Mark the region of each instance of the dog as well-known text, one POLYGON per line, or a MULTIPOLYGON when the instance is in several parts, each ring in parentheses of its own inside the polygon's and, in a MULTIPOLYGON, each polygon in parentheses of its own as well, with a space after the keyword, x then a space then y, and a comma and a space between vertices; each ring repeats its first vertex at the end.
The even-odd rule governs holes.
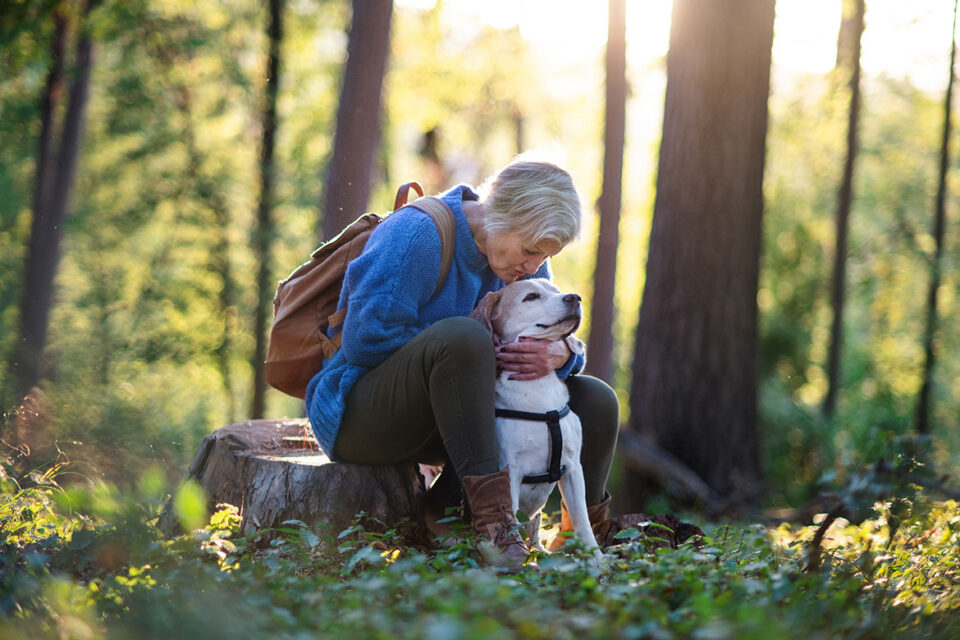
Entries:
MULTIPOLYGON (((558 482, 576 536, 593 552, 596 560, 602 557, 589 522, 581 462, 582 430, 579 417, 568 409, 569 394, 565 383, 556 375, 550 374, 535 380, 509 380, 510 372, 498 372, 496 384, 497 429, 501 468, 509 467, 513 513, 520 509, 530 517, 527 529, 531 546, 546 554, 540 540, 541 510, 558 482), (551 431, 560 432, 562 447, 556 435, 551 436, 551 431)), ((572 335, 581 322, 582 311, 580 295, 562 293, 550 281, 538 278, 517 281, 485 295, 471 315, 490 331, 495 345, 517 341, 522 337, 553 341, 565 340, 573 351, 583 353, 583 343, 572 335)))

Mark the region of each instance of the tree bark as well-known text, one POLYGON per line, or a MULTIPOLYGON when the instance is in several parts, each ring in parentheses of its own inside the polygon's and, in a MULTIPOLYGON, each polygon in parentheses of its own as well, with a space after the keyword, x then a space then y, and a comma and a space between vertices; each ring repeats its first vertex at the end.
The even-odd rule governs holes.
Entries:
POLYGON ((953 24, 948 82, 944 102, 944 121, 941 141, 938 186, 935 203, 933 234, 935 245, 935 252, 931 266, 931 278, 927 300, 924 340, 924 362, 921 387, 917 403, 915 428, 918 433, 927 434, 931 432, 930 417, 933 402, 931 394, 936 356, 935 338, 937 329, 938 295, 942 275, 946 218, 945 205, 947 190, 947 172, 949 165, 952 124, 951 117, 953 88, 955 76, 957 0, 954 4, 953 24))
POLYGON ((56 10, 53 15, 54 23, 54 30, 50 45, 51 60, 47 79, 41 99, 40 113, 41 117, 41 130, 38 140, 37 163, 37 171, 35 179, 34 210, 34 224, 47 213, 52 192, 51 186, 56 172, 53 164, 56 138, 54 118, 64 90, 63 84, 64 50, 66 35, 66 21, 62 10, 56 10))
POLYGON ((625 0, 609 0, 608 37, 606 53, 606 103, 603 183, 598 205, 600 216, 600 228, 597 246, 591 319, 588 345, 590 357, 586 366, 586 372, 610 383, 613 375, 613 329, 614 319, 616 266, 621 199, 625 129, 626 85, 625 0))
MULTIPOLYGON (((258 531, 280 527, 286 520, 300 520, 311 526, 326 525, 331 533, 336 534, 350 526, 359 511, 390 526, 407 517, 420 523, 424 485, 417 465, 412 463, 390 466, 356 465, 332 462, 317 450, 307 420, 259 420, 228 425, 203 439, 186 477, 196 481, 207 491, 209 509, 222 502, 238 506, 242 519, 241 526, 244 531, 258 531)), ((175 513, 168 506, 158 523, 161 528, 171 532, 179 528, 175 513)), ((270 539, 269 531, 260 540, 270 539)))
POLYGON ((75 73, 69 89, 69 99, 56 152, 56 111, 63 88, 64 42, 66 31, 66 18, 61 10, 54 11, 55 28, 51 48, 51 65, 41 101, 41 132, 38 144, 38 158, 34 207, 20 310, 20 339, 14 361, 19 395, 24 396, 43 378, 42 356, 46 343, 54 291, 54 281, 59 262, 62 225, 69 209, 83 137, 83 132, 93 58, 93 44, 85 29, 86 19, 98 0, 88 0, 85 4, 76 48, 75 73))
MULTIPOLYGON (((858 125, 860 106, 860 45, 864 24, 864 0, 855 0, 854 11, 848 45, 850 50, 848 67, 850 100, 848 117, 847 150, 838 198, 836 219, 835 258, 831 292, 833 315, 827 370, 828 387, 823 406, 825 416, 832 417, 835 411, 839 384, 843 331, 843 317, 845 302, 846 255, 855 162, 858 150, 858 125)), ((849 55, 839 51, 838 60, 849 55)))
MULTIPOLYGON (((638 431, 695 472, 719 496, 755 496, 761 480, 756 404, 757 294, 763 201, 762 191, 774 6, 773 0, 723 1, 675 0, 667 65, 667 83, 657 189, 641 312, 636 334, 629 428, 638 431)), ((631 492, 641 492, 645 479, 629 473, 624 488, 626 504, 631 505, 631 492)))
POLYGON ((841 0, 841 21, 837 41, 837 52, 835 66, 835 70, 842 78, 848 78, 854 64, 859 64, 860 50, 860 44, 863 28, 862 12, 858 5, 862 4, 862 0, 841 0))
POLYGON ((526 128, 525 115, 519 106, 514 105, 511 111, 511 116, 514 126, 514 147, 517 155, 522 154, 526 149, 526 128))
POLYGON ((272 265, 270 252, 275 231, 272 213, 274 194, 275 166, 274 153, 277 124, 277 102, 280 80, 284 0, 269 0, 270 17, 267 29, 269 44, 265 108, 263 114, 261 151, 260 158, 261 189, 257 215, 257 225, 252 242, 257 263, 257 293, 254 322, 255 348, 252 365, 254 374, 251 415, 254 419, 263 418, 265 411, 265 393, 264 364, 266 356, 267 326, 269 319, 273 292, 271 279, 272 265))
POLYGON ((333 237, 346 225, 365 211, 369 196, 375 148, 379 138, 382 87, 389 51, 393 0, 353 0, 353 17, 348 44, 348 56, 345 68, 332 155, 325 183, 321 239, 333 237))

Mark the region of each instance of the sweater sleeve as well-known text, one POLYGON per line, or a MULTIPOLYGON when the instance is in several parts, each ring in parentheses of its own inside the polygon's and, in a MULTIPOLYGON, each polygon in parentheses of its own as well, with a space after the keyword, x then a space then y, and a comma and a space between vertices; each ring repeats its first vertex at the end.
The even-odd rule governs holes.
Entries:
POLYGON ((555 371, 556 375, 565 381, 570 375, 575 375, 581 372, 585 365, 585 353, 573 353, 565 364, 560 368, 555 371))
POLYGON ((421 306, 432 296, 440 268, 441 243, 436 226, 428 216, 415 210, 394 213, 381 224, 372 235, 362 254, 350 263, 345 279, 347 314, 343 326, 342 350, 349 363, 368 368, 375 367, 426 327, 420 316, 421 306))

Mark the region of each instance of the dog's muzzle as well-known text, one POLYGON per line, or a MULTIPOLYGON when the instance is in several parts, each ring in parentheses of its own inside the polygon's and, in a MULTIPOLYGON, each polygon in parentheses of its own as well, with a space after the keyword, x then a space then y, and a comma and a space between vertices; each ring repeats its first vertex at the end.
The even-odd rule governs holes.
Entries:
POLYGON ((535 326, 542 329, 546 329, 569 322, 573 323, 569 331, 562 338, 564 339, 575 332, 579 327, 582 318, 581 301, 581 297, 576 294, 566 294, 562 299, 569 310, 569 313, 555 322, 549 324, 537 323, 535 326))

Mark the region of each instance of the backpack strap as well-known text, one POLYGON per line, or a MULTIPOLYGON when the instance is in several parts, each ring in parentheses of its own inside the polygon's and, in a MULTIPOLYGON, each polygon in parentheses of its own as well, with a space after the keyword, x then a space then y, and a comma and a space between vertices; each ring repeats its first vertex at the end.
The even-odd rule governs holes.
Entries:
POLYGON ((411 181, 400 186, 397 192, 394 205, 394 210, 396 210, 407 204, 408 200, 409 192, 412 188, 421 197, 425 196, 422 186, 416 181, 411 181))
POLYGON ((450 208, 441 198, 434 196, 420 197, 408 205, 424 212, 432 219, 437 228, 440 235, 442 251, 440 272, 435 286, 434 295, 440 290, 449 272, 452 263, 455 245, 456 233, 456 224, 454 215, 450 208))

